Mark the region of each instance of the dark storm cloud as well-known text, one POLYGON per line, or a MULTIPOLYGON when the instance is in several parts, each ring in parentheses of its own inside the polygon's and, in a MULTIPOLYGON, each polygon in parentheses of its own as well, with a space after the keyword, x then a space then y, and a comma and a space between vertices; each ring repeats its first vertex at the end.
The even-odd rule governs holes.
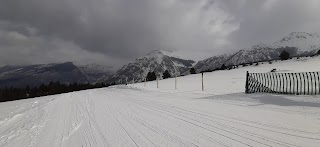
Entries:
POLYGON ((96 62, 108 64, 123 64, 154 49, 174 50, 187 57, 199 59, 252 45, 258 42, 268 40, 274 40, 293 31, 306 31, 313 32, 319 30, 319 19, 316 19, 320 7, 318 1, 285 1, 267 0, 261 1, 247 0, 130 0, 11 0, 0 2, 0 48, 1 64, 37 63, 73 60, 81 62, 96 62))
POLYGON ((311 32, 309 33, 319 32, 320 28, 320 20, 317 14, 320 14, 320 1, 316 0, 301 1, 297 0, 273 0, 255 1, 244 1, 237 4, 233 3, 223 3, 224 10, 228 11, 231 15, 235 17, 236 21, 240 23, 239 29, 230 34, 230 40, 235 47, 248 47, 257 43, 261 42, 278 40, 282 37, 292 32, 311 32))

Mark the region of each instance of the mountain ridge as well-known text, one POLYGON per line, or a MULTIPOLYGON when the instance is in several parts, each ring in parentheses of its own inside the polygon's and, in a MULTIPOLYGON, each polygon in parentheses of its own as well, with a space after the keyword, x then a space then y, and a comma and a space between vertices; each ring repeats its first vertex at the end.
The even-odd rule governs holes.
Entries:
POLYGON ((293 32, 283 37, 278 41, 270 43, 259 43, 248 48, 242 49, 238 51, 233 54, 226 54, 215 56, 200 61, 194 66, 198 73, 199 72, 207 70, 214 70, 219 68, 223 65, 229 66, 232 65, 237 65, 245 63, 249 63, 261 61, 276 60, 280 59, 279 56, 282 51, 285 50, 290 53, 291 56, 310 56, 316 54, 319 49, 320 51, 320 35, 316 33, 293 32))
POLYGON ((157 75, 161 78, 165 70, 168 70, 171 75, 173 76, 177 76, 182 74, 186 72, 193 66, 195 62, 192 60, 187 60, 176 57, 171 56, 165 53, 161 50, 153 50, 144 56, 136 59, 132 62, 125 65, 121 68, 114 74, 105 81, 108 83, 114 82, 119 83, 124 83, 124 80, 127 79, 127 81, 143 81, 144 77, 146 77, 147 73, 150 72, 155 71, 157 75))
POLYGON ((42 84, 48 84, 50 81, 64 83, 62 84, 81 83, 89 83, 94 84, 99 80, 104 78, 112 73, 111 71, 107 71, 107 67, 105 70, 102 66, 90 65, 76 65, 72 62, 65 62, 63 63, 37 64, 33 65, 8 65, 0 67, 0 87, 15 87, 19 88, 27 86, 36 87, 42 84))

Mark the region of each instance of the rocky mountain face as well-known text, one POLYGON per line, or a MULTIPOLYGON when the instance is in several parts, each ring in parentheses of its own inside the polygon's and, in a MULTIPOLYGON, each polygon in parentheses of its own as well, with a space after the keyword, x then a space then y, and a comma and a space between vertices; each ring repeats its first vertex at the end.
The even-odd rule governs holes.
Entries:
POLYGON ((172 56, 164 51, 158 50, 156 50, 149 53, 145 56, 141 58, 136 59, 135 61, 124 66, 106 80, 107 83, 115 82, 118 83, 125 83, 125 80, 132 82, 133 78, 136 81, 142 81, 146 76, 148 72, 152 72, 153 71, 161 78, 165 70, 168 70, 171 75, 173 76, 177 75, 177 76, 185 73, 188 72, 195 62, 192 60, 187 60, 172 56))
POLYGON ((290 57, 299 56, 310 56, 316 54, 320 48, 320 36, 315 33, 313 34, 301 32, 293 32, 278 41, 271 43, 258 44, 246 49, 241 50, 233 54, 228 54, 212 57, 198 62, 195 66, 197 72, 208 70, 213 70, 221 67, 223 64, 227 66, 230 65, 238 65, 244 63, 249 63, 261 61, 275 60, 279 59, 279 56, 282 51, 285 50, 290 53, 290 57))
POLYGON ((42 84, 47 84, 51 81, 55 82, 60 81, 58 82, 66 84, 75 83, 95 83, 99 80, 108 76, 112 74, 110 68, 105 67, 98 65, 75 65, 71 62, 65 62, 67 63, 45 64, 34 65, 24 66, 8 66, 0 67, 0 87, 23 87, 27 86, 33 87, 38 86, 42 84))

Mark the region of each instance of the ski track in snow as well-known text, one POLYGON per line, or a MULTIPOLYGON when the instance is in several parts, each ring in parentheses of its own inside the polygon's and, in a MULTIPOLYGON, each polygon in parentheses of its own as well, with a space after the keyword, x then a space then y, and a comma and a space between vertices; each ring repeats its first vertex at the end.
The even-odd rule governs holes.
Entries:
MULTIPOLYGON (((102 146, 245 146, 282 146, 286 147, 309 146, 318 146, 320 142, 320 107, 315 107, 263 105, 242 93, 208 97, 203 94, 178 93, 174 94, 169 92, 144 90, 119 86, 118 87, 90 90, 11 102, 0 103, 0 146, 52 146, 56 147, 81 146, 93 147, 102 146)), ((256 94, 253 96, 259 96, 268 94, 256 94)), ((320 100, 313 100, 317 104, 320 100)))

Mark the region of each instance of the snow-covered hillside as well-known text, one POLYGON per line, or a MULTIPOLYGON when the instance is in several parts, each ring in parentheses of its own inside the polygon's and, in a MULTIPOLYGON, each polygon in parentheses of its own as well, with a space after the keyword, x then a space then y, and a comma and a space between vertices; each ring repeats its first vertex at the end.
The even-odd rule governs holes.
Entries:
POLYGON ((217 68, 220 68, 223 64, 228 65, 238 65, 244 63, 248 63, 260 61, 276 60, 279 59, 279 56, 282 51, 285 50, 290 53, 291 56, 308 56, 316 54, 320 49, 320 37, 318 33, 311 34, 303 32, 293 32, 279 40, 271 43, 260 43, 253 46, 249 48, 240 50, 233 54, 227 54, 219 56, 209 58, 199 62, 194 66, 198 72, 208 70, 213 70, 217 68))
POLYGON ((59 146, 63 147, 76 146, 91 147, 118 146, 238 146, 280 146, 293 147, 302 146, 315 147, 320 145, 320 96, 306 96, 280 95, 260 93, 252 94, 244 94, 244 88, 245 72, 267 72, 275 67, 280 72, 305 71, 320 71, 320 57, 304 58, 275 62, 271 64, 267 63, 232 70, 218 71, 210 73, 205 73, 205 92, 201 92, 201 83, 200 74, 178 77, 178 89, 174 90, 174 78, 159 81, 160 88, 156 89, 156 82, 147 82, 145 88, 143 83, 137 83, 128 86, 120 85, 107 88, 88 90, 24 100, 0 103, 0 146, 12 147, 17 146, 46 146, 51 147, 59 146))
POLYGON ((171 75, 180 75, 185 73, 192 67, 195 62, 191 60, 185 60, 174 56, 170 56, 170 54, 164 51, 158 50, 154 50, 146 55, 146 56, 136 59, 135 61, 124 66, 113 75, 109 78, 107 79, 107 83, 115 82, 117 83, 121 83, 121 79, 124 84, 124 81, 127 77, 127 80, 131 81, 134 79, 135 81, 139 81, 143 80, 146 76, 148 72, 150 72, 154 71, 161 77, 165 70, 168 70, 171 75))
MULTIPOLYGON (((240 66, 238 69, 226 70, 221 70, 212 72, 204 73, 204 81, 205 93, 213 94, 217 95, 223 94, 243 92, 245 91, 245 76, 247 71, 255 73, 256 72, 269 72, 276 67, 277 71, 275 72, 305 72, 320 71, 320 56, 315 57, 302 57, 298 59, 294 58, 290 60, 280 61, 281 60, 273 61, 271 65, 269 62, 260 62, 258 66, 253 65, 244 67, 240 66)), ((173 78, 162 80, 159 81, 158 85, 161 90, 171 90, 183 92, 200 92, 202 87, 201 80, 201 74, 196 74, 194 75, 183 76, 177 78, 177 90, 175 90, 175 79, 173 78)), ((150 89, 156 89, 157 85, 156 81, 146 82, 146 87, 144 87, 144 83, 134 83, 135 87, 145 88, 150 89)))

